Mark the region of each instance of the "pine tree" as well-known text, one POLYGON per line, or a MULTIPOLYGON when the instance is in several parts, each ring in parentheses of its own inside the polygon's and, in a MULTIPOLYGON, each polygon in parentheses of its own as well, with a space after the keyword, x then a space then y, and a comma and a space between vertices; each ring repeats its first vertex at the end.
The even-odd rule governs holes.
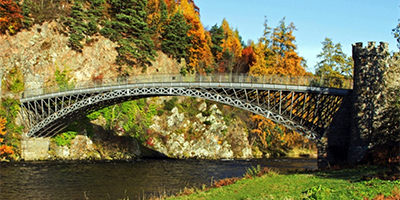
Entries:
POLYGON ((98 25, 100 21, 104 16, 103 15, 105 8, 104 6, 105 0, 87 0, 90 4, 90 9, 88 10, 86 15, 88 16, 87 30, 87 34, 89 35, 93 35, 98 32, 99 32, 98 25))
POLYGON ((212 41, 211 51, 213 55, 213 56, 216 60, 217 63, 218 61, 217 56, 222 53, 223 47, 221 46, 223 42, 222 40, 224 39, 224 30, 216 24, 213 26, 212 27, 210 31, 209 31, 211 35, 211 43, 212 41))
POLYGON ((80 52, 82 52, 83 44, 82 46, 81 41, 85 38, 85 34, 87 30, 87 26, 84 21, 85 17, 83 9, 81 4, 77 1, 75 1, 73 7, 72 5, 71 11, 70 18, 68 18, 70 29, 69 46, 74 50, 80 52))
POLYGON ((147 14, 146 10, 147 0, 111 0, 113 15, 114 13, 113 20, 107 23, 106 27, 101 30, 102 34, 108 36, 112 41, 117 41, 119 46, 116 49, 118 53, 116 61, 119 66, 124 65, 141 67, 144 71, 150 64, 156 54, 153 41, 150 39, 151 31, 146 22, 147 14))
POLYGON ((25 0, 22 3, 22 8, 21 6, 22 10, 23 19, 22 24, 24 29, 25 28, 27 29, 31 27, 33 23, 32 19, 30 19, 29 15, 31 12, 30 8, 29 3, 33 3, 31 1, 25 0))
POLYGON ((164 25, 163 28, 162 39, 163 37, 162 44, 162 51, 168 55, 170 55, 174 58, 178 60, 179 63, 183 57, 187 62, 189 50, 191 46, 190 42, 192 38, 187 34, 191 27, 191 25, 187 23, 181 11, 177 11, 172 17, 169 22, 164 25))
POLYGON ((316 65, 316 75, 323 76, 343 77, 352 78, 352 72, 353 64, 351 58, 347 57, 342 51, 341 45, 340 43, 334 44, 331 38, 326 38, 322 43, 323 45, 322 52, 317 55, 317 58, 322 59, 316 65))
POLYGON ((163 28, 164 24, 167 23, 168 15, 168 10, 167 5, 164 0, 150 0, 148 5, 147 8, 148 15, 147 20, 148 25, 151 31, 151 37, 154 43, 157 50, 161 49, 161 43, 163 28))

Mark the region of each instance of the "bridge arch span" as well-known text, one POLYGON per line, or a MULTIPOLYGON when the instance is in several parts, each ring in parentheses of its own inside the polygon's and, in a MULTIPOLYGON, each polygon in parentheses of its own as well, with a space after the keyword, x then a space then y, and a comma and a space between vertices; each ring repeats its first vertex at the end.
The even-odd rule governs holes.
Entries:
POLYGON ((201 98, 225 104, 249 111, 255 114, 261 115, 279 124, 281 124, 311 139, 317 139, 321 137, 321 133, 326 129, 332 119, 334 114, 338 109, 348 90, 323 88, 317 87, 265 84, 243 83, 239 84, 229 83, 199 83, 163 83, 119 85, 75 90, 59 93, 54 93, 21 99, 22 108, 21 112, 24 117, 24 121, 29 130, 26 137, 43 137, 52 136, 58 133, 77 117, 105 107, 126 101, 149 97, 164 96, 184 96, 201 98))

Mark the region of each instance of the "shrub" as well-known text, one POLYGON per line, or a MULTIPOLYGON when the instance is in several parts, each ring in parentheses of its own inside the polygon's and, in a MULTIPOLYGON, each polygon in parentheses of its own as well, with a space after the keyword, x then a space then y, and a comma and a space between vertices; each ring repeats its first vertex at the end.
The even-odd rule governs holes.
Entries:
POLYGON ((73 131, 69 131, 58 135, 52 138, 52 141, 56 143, 58 147, 59 146, 70 146, 71 144, 71 140, 72 140, 76 137, 77 133, 78 132, 73 131))
POLYGON ((173 98, 167 101, 164 101, 164 110, 166 110, 171 111, 175 106, 176 108, 176 103, 178 99, 177 97, 173 97, 173 98))
POLYGON ((13 93, 18 93, 23 91, 25 86, 24 83, 23 73, 22 73, 21 69, 15 67, 11 69, 4 80, 4 85, 8 91, 12 92, 13 93))

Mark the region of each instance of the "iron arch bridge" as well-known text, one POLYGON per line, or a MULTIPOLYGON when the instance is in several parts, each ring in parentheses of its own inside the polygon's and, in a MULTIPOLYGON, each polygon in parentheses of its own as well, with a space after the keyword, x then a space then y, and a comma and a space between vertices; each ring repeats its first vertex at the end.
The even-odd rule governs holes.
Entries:
POLYGON ((173 75, 160 75, 121 77, 115 79, 91 81, 84 83, 78 83, 73 86, 65 86, 49 88, 41 88, 25 91, 20 99, 22 120, 29 131, 26 133, 26 137, 50 137, 56 135, 72 122, 76 121, 79 117, 108 106, 127 101, 141 98, 161 96, 186 96, 206 99, 240 108, 265 117, 288 128, 298 132, 310 139, 319 139, 328 128, 334 116, 351 88, 351 80, 336 80, 302 76, 294 77, 270 76, 262 76, 256 77, 243 74, 235 75, 228 75, 216 74, 204 76, 200 75, 191 75, 183 76, 179 74, 173 75), (324 85, 332 85, 332 82, 340 83, 340 88, 324 87, 324 85))

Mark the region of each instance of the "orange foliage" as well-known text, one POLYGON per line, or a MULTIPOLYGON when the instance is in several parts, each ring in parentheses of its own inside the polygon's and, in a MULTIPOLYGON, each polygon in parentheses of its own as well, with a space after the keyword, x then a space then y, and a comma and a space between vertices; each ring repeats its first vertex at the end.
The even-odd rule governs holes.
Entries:
POLYGON ((15 154, 14 153, 14 152, 12 148, 12 147, 6 145, 2 145, 1 147, 0 145, 0 156, 9 155, 15 154))
MULTIPOLYGON (((388 196, 385 197, 383 194, 380 194, 373 198, 373 200, 399 200, 400 198, 400 192, 399 188, 397 188, 392 191, 392 195, 388 196)), ((369 199, 367 198, 366 198, 364 199, 369 199)))
MULTIPOLYGON (((6 133, 5 129, 4 131, 6 123, 7 122, 5 118, 1 117, 0 118, 0 136, 4 136, 6 133)), ((2 142, 5 140, 2 138, 0 138, 0 142, 2 142)))
POLYGON ((13 1, 15 0, 0 0, 0 34, 4 33, 8 30, 11 34, 16 33, 14 32, 20 28, 21 28, 21 24, 23 17, 21 13, 22 13, 22 11, 18 4, 13 1))
POLYGON ((257 134, 260 139, 261 143, 265 146, 263 147, 267 147, 269 146, 268 141, 270 140, 266 137, 273 133, 267 128, 269 127, 273 127, 274 123, 270 120, 263 117, 259 115, 253 115, 251 116, 252 120, 256 123, 256 127, 250 132, 257 134))
POLYGON ((250 72, 249 71, 251 67, 256 61, 255 54, 252 46, 247 46, 249 47, 244 48, 242 52, 242 55, 238 64, 242 66, 240 67, 242 71, 239 72, 244 73, 250 72))
POLYGON ((295 36, 293 36, 293 31, 297 29, 292 22, 289 26, 285 26, 285 21, 284 23, 285 17, 280 22, 279 27, 275 28, 271 37, 272 46, 271 48, 274 53, 276 57, 276 63, 273 68, 272 74, 289 75, 305 75, 306 71, 301 64, 304 59, 298 55, 295 51, 298 47, 294 44, 295 40, 295 36))
POLYGON ((251 131, 252 133, 257 135, 260 141, 265 148, 270 147, 273 149, 280 148, 285 148, 300 147, 304 144, 309 142, 309 140, 298 133, 288 129, 281 125, 276 124, 270 120, 259 115, 252 115, 251 118, 254 123, 255 123, 255 127, 251 131))
POLYGON ((254 76, 258 76, 267 74, 286 75, 292 76, 295 75, 306 75, 308 74, 302 65, 304 59, 296 53, 297 46, 295 44, 295 36, 293 36, 293 31, 296 29, 293 23, 288 26, 285 25, 284 19, 282 19, 279 24, 277 28, 275 28, 271 36, 269 36, 269 28, 265 22, 264 26, 266 26, 266 28, 264 37, 257 44, 253 45, 255 60, 254 64, 250 68, 249 73, 254 76))
POLYGON ((196 71, 200 73, 205 73, 205 68, 212 65, 212 55, 211 50, 208 44, 211 43, 209 38, 206 33, 201 22, 198 14, 195 10, 194 6, 186 0, 182 0, 180 3, 180 7, 183 12, 185 19, 192 25, 190 31, 189 29, 188 35, 192 37, 191 41, 192 45, 189 51, 189 60, 188 67, 189 65, 189 70, 193 72, 196 71))
POLYGON ((233 184, 240 180, 240 178, 234 177, 232 178, 227 178, 216 181, 214 181, 214 185, 213 183, 212 187, 217 188, 233 184))
POLYGON ((223 30, 224 34, 224 39, 222 39, 222 45, 221 43, 222 50, 221 52, 217 54, 215 59, 220 62, 220 70, 218 71, 224 71, 228 70, 231 74, 233 72, 238 73, 243 71, 242 68, 243 66, 239 62, 242 55, 242 52, 243 48, 241 44, 241 40, 238 32, 236 29, 235 31, 231 29, 228 22, 224 19, 221 26, 223 30))
POLYGON ((254 56, 254 61, 252 64, 252 65, 249 70, 249 74, 253 75, 254 76, 260 76, 268 74, 272 74, 270 72, 271 68, 268 61, 266 57, 266 52, 270 51, 267 46, 264 43, 260 42, 254 45, 253 44, 254 56))
POLYGON ((277 55, 277 62, 274 68, 274 70, 272 74, 289 75, 306 75, 306 71, 305 70, 301 65, 303 58, 299 56, 296 52, 292 51, 288 52, 286 52, 283 58, 281 55, 277 55))
POLYGON ((233 53, 234 54, 234 58, 238 59, 241 57, 243 48, 241 44, 240 38, 238 32, 239 31, 233 31, 230 27, 228 22, 224 19, 221 26, 222 27, 224 31, 225 37, 222 41, 223 42, 221 46, 223 47, 223 50, 217 59, 220 60, 223 52, 228 51, 233 53))
MULTIPOLYGON (((199 15, 200 11, 200 9, 194 2, 194 0, 188 0, 188 4, 189 2, 193 7, 195 12, 199 15)), ((182 0, 177 0, 177 3, 181 3, 182 0)))
MULTIPOLYGON (((8 146, 4 144, 0 146, 0 156, 5 156, 14 154, 12 147, 8 146)), ((5 124, 6 126, 7 120, 5 118, 1 117, 0 118, 0 136, 4 136, 6 133, 5 128, 5 124)), ((2 142, 5 140, 2 138, 0 138, 0 142, 2 142)), ((4 157, 3 158, 4 160, 4 157)))

